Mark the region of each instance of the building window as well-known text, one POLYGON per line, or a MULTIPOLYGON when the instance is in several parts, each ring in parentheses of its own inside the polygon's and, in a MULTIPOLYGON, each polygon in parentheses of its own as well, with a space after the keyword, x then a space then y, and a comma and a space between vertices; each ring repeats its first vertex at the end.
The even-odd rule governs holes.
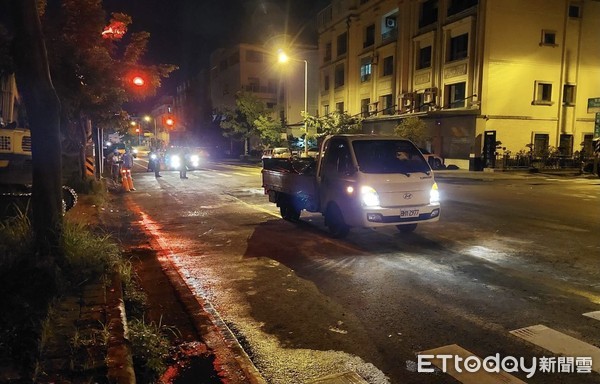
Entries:
POLYGON ((580 18, 581 16, 581 8, 579 4, 570 4, 569 7, 568 11, 569 13, 569 17, 574 18, 580 18))
POLYGON ((239 63, 240 61, 240 54, 238 50, 237 52, 233 53, 228 59, 228 64, 231 66, 239 63))
POLYGON ((446 104, 450 109, 457 108, 465 108, 465 95, 466 85, 465 81, 460 83, 452 84, 446 86, 446 104))
POLYGON ((581 143, 582 149, 583 154, 582 155, 583 158, 588 158, 592 156, 594 152, 593 141, 594 134, 584 134, 583 137, 583 142, 581 143))
POLYGON ((324 62, 328 62, 331 61, 332 57, 332 46, 331 42, 329 42, 325 45, 325 49, 324 62))
POLYGON ((394 64, 394 58, 393 56, 389 56, 384 58, 383 63, 383 76, 388 76, 393 74, 394 64))
POLYGON ((323 112, 324 116, 325 116, 329 115, 330 111, 330 107, 329 104, 327 104, 323 106, 323 112))
POLYGON ((413 111, 416 112, 427 112, 428 110, 428 105, 429 104, 425 103, 424 97, 424 93, 415 93, 414 96, 414 104, 413 111))
POLYGON ((449 61, 461 60, 467 57, 468 53, 468 33, 466 33, 461 35, 450 38, 449 56, 448 57, 449 61))
POLYGON ((219 70, 222 71, 226 70, 228 66, 227 64, 227 60, 225 59, 224 59, 219 62, 219 70))
POLYGON ((372 70, 371 57, 361 58, 360 76, 361 82, 364 82, 372 80, 371 79, 372 70))
POLYGON ((535 89, 534 102, 531 104, 538 105, 552 105, 552 85, 550 82, 536 81, 535 84, 535 89))
POLYGON ((559 141, 560 140, 558 149, 561 156, 564 156, 569 157, 573 155, 573 135, 569 134, 562 134, 561 133, 559 141))
POLYGON ((330 77, 329 75, 325 75, 323 79, 323 86, 325 91, 328 91, 330 88, 330 77))
POLYGON ((278 81, 273 79, 269 79, 268 82, 268 92, 271 93, 276 93, 278 88, 278 81))
POLYGON ((547 156, 549 147, 549 134, 534 134, 533 153, 534 157, 539 158, 547 156))
POLYGON ((246 90, 249 92, 252 92, 256 93, 260 92, 260 78, 250 77, 248 79, 248 86, 246 90))
POLYGON ((364 48, 371 46, 375 43, 375 25, 373 24, 366 27, 365 32, 365 37, 363 45, 363 49, 364 48))
POLYGON ((361 117, 365 118, 369 117, 369 110, 370 98, 364 98, 366 99, 361 99, 361 117))
POLYGON ((336 88, 340 87, 344 85, 344 80, 345 75, 344 70, 344 64, 339 64, 341 65, 337 65, 335 69, 334 86, 336 88))
POLYGON ((431 59, 432 55, 432 47, 430 46, 426 46, 428 47, 423 47, 419 49, 419 55, 417 63, 417 69, 422 69, 431 67, 432 61, 431 59))
POLYGON ((387 94, 380 97, 380 101, 381 109, 384 115, 393 115, 395 112, 395 105, 393 105, 393 98, 391 94, 387 94))
POLYGON ((343 55, 347 53, 347 33, 342 33, 344 34, 339 35, 337 39, 337 56, 339 56, 343 55))
POLYGON ((344 102, 337 102, 336 105, 336 111, 340 113, 344 113, 344 102))
POLYGON ((575 85, 571 84, 565 84, 563 88, 563 103, 566 105, 571 105, 569 106, 575 105, 575 85))
POLYGON ((554 31, 546 30, 542 30, 542 39, 540 43, 540 46, 557 46, 556 41, 556 32, 554 31))
POLYGON ((428 0, 421 3, 420 7, 419 28, 421 28, 434 23, 437 22, 438 16, 438 10, 439 6, 438 4, 439 0, 428 0))
POLYGON ((448 8, 447 15, 450 16, 461 12, 478 4, 478 0, 450 0, 448 8))
POLYGON ((255 63, 263 62, 263 53, 258 51, 253 50, 250 50, 246 51, 246 61, 249 62, 257 62, 255 63))

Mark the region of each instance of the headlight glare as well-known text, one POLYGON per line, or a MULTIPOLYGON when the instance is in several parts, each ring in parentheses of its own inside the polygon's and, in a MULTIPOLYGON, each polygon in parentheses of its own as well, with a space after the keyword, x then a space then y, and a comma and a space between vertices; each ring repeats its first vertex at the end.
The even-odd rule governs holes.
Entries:
POLYGON ((434 183, 430 191, 430 204, 438 204, 440 201, 440 194, 438 188, 437 183, 434 183))
POLYGON ((379 206, 380 202, 378 194, 374 188, 367 186, 362 186, 360 192, 361 190, 360 196, 361 194, 361 200, 364 206, 370 207, 379 206))

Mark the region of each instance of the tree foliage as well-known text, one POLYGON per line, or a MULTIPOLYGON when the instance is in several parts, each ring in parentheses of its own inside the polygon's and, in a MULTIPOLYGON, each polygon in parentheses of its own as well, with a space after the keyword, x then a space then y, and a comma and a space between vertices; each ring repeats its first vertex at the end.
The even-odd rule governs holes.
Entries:
POLYGON ((281 146, 284 139, 282 139, 282 134, 284 130, 280 121, 273 119, 271 115, 261 115, 256 119, 254 123, 260 135, 261 141, 262 144, 267 147, 276 147, 281 146))
MULTIPOLYGON (((223 135, 234 140, 247 142, 252 135, 260 135, 255 122, 261 117, 265 117, 270 113, 263 102, 254 95, 247 92, 240 92, 236 94, 236 109, 226 108, 218 112, 221 117, 220 125, 223 130, 223 135)), ((247 144, 244 152, 248 153, 247 144)))
POLYGON ((422 120, 417 117, 409 117, 402 120, 396 127, 394 131, 395 135, 399 136, 406 139, 413 141, 417 145, 422 146, 426 145, 424 144, 431 139, 428 133, 428 129, 426 124, 422 120))
POLYGON ((347 134, 362 133, 362 118, 350 115, 346 112, 335 111, 322 117, 318 116, 312 116, 308 114, 303 115, 307 122, 307 126, 316 128, 318 137, 334 134, 347 134))

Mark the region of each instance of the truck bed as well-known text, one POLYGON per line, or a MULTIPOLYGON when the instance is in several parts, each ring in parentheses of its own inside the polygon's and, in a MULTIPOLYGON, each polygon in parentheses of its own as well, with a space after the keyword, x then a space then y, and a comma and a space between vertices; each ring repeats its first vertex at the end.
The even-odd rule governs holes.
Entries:
POLYGON ((271 200, 276 200, 276 194, 282 194, 289 195, 297 201, 302 202, 303 209, 314 211, 318 197, 316 179, 316 161, 313 159, 263 159, 262 180, 262 185, 271 200))

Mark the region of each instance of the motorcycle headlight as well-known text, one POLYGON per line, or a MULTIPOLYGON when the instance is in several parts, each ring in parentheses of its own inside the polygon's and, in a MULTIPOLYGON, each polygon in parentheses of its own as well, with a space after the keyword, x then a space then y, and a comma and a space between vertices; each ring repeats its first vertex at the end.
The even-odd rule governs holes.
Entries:
POLYGON ((380 202, 378 194, 374 188, 367 186, 362 186, 360 192, 361 200, 363 205, 369 207, 379 206, 380 202))
POLYGON ((150 158, 154 160, 158 157, 157 156, 156 154, 151 154, 150 158))
POLYGON ((438 204, 440 201, 440 194, 438 188, 437 183, 434 183, 430 191, 430 204, 438 204))

